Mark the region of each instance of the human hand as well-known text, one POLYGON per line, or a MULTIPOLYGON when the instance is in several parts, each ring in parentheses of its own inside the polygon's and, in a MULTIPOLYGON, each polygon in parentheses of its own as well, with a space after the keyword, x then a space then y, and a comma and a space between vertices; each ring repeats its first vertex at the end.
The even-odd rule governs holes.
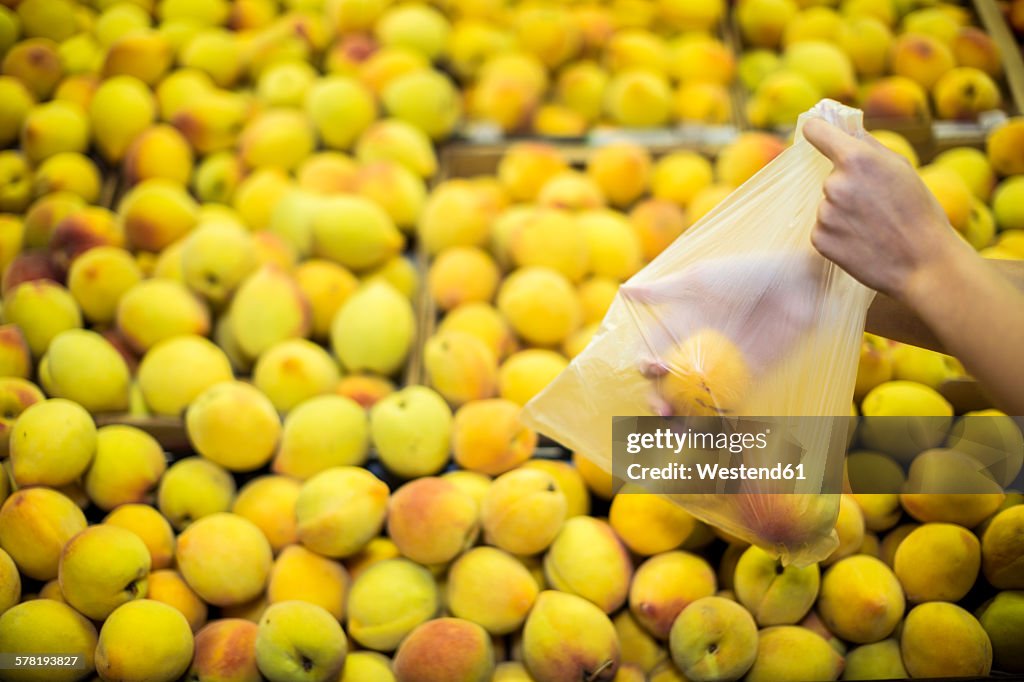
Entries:
POLYGON ((820 119, 811 119, 802 127, 805 139, 833 162, 834 170, 824 184, 824 198, 819 206, 818 221, 810 239, 817 250, 863 284, 904 302, 917 279, 936 276, 943 271, 945 263, 959 251, 969 247, 957 237, 938 202, 905 159, 885 147, 871 136, 857 138, 820 119))

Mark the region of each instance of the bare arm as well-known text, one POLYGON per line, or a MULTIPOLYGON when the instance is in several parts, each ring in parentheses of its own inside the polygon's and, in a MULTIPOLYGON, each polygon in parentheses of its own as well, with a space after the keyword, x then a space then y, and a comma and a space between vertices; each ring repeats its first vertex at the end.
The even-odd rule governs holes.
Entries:
MULTIPOLYGON (((959 358, 966 368, 986 389, 1001 409, 1016 416, 1024 413, 1024 294, 1000 268, 992 267, 954 234, 940 206, 907 162, 872 139, 857 139, 818 119, 803 128, 807 139, 833 162, 835 170, 825 183, 825 197, 819 208, 819 221, 811 238, 817 250, 866 285, 875 289, 911 312, 941 349, 959 358)), ((929 337, 908 317, 902 331, 929 337)))
MULTIPOLYGON (((874 300, 868 312, 866 324, 866 331, 901 342, 945 353, 949 352, 926 324, 918 316, 917 312, 888 295, 879 293, 874 300)), ((1024 261, 1000 260, 987 260, 986 264, 997 270, 1013 283, 1020 290, 1024 291, 1024 261)))

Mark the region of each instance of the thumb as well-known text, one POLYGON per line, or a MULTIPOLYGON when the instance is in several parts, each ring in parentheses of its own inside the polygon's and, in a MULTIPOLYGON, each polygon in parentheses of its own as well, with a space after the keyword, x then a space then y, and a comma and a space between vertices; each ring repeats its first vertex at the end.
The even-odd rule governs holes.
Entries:
POLYGON ((833 125, 821 119, 815 118, 805 122, 802 130, 805 139, 824 155, 837 165, 856 148, 860 141, 833 125))

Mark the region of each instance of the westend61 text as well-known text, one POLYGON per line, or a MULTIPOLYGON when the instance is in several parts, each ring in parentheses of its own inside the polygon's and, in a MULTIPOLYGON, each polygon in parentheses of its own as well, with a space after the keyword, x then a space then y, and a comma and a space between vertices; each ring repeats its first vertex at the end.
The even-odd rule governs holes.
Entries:
POLYGON ((718 464, 701 464, 687 465, 676 463, 658 467, 646 467, 638 463, 633 463, 626 468, 626 475, 631 480, 700 480, 704 481, 719 480, 805 480, 804 464, 777 464, 773 466, 752 467, 742 464, 732 467, 725 467, 718 464))

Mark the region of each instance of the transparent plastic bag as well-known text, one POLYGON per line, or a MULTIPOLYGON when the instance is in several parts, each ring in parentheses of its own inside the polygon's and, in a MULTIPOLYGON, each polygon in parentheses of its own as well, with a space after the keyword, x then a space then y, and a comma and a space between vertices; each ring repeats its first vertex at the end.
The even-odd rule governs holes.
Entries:
MULTIPOLYGON (((800 117, 793 144, 623 285, 591 342, 553 382, 524 408, 524 420, 534 428, 612 472, 612 417, 637 415, 755 417, 849 417, 859 349, 867 309, 875 293, 814 251, 810 237, 831 163, 802 137, 802 124, 814 116, 822 118, 854 135, 864 135, 861 112, 825 99, 800 117)), ((831 431, 846 419, 793 419, 791 434, 809 454, 807 479, 776 495, 771 487, 749 487, 750 493, 668 495, 697 517, 778 554, 787 563, 805 564, 825 558, 838 543, 833 529, 838 511, 838 488, 825 484, 827 451, 838 435, 831 431)))

